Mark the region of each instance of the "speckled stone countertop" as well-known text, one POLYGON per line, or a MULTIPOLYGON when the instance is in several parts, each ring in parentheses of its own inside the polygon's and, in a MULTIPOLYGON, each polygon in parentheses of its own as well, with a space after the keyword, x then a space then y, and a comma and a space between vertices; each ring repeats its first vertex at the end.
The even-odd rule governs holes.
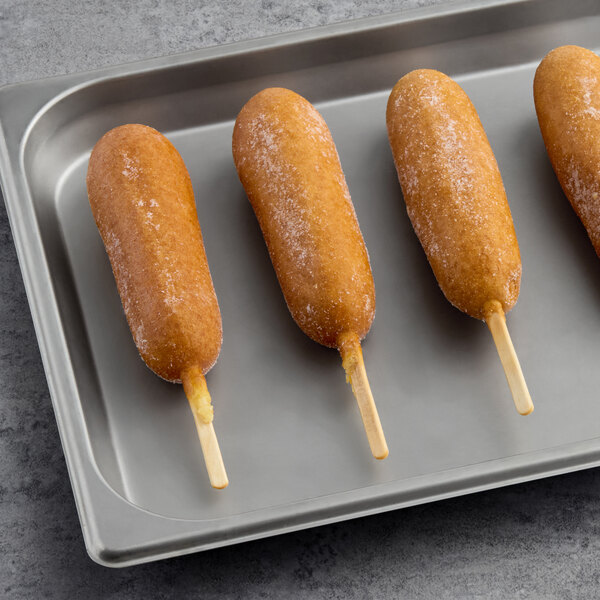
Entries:
MULTIPOLYGON (((0 399, 0 597, 7 599, 60 599, 279 598, 348 599, 383 598, 521 598, 560 599, 600 597, 600 470, 596 469, 226 548, 137 567, 113 570, 96 565, 86 555, 53 412, 3 202, 0 206, 0 399)), ((442 0, 304 0, 219 2, 211 0, 172 3, 148 0, 131 3, 118 0, 70 2, 66 0, 1 0, 0 5, 0 85, 58 74, 79 71, 269 34, 431 4, 442 0)))

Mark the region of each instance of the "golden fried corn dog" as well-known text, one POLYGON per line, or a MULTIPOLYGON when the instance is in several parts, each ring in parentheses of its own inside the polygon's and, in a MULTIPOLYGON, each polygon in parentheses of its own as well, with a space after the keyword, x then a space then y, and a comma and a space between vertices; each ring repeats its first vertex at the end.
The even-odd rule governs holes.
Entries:
POLYGON ((600 257, 600 57, 592 51, 576 46, 563 46, 553 50, 545 57, 537 68, 534 83, 534 100, 540 128, 551 163, 565 194, 585 227, 597 253, 600 257))
POLYGON ((289 310, 299 327, 312 339, 326 346, 338 348, 361 410, 373 454, 377 458, 386 458, 388 451, 364 369, 360 341, 370 329, 375 312, 375 290, 367 251, 362 237, 333 139, 323 118, 307 100, 287 89, 271 88, 262 91, 249 100, 238 115, 233 132, 233 157, 240 178, 256 215, 289 310))
POLYGON ((422 68, 401 78, 392 90, 387 107, 387 126, 390 143, 409 217, 444 294, 453 305, 473 317, 486 320, 492 330, 519 413, 526 414, 534 410, 506 328, 504 314, 514 306, 519 294, 521 274, 521 260, 513 223, 498 166, 479 118, 469 98, 457 83, 442 73, 422 68))
POLYGON ((220 489, 228 484, 213 426, 213 410, 204 375, 216 363, 222 343, 221 316, 206 257, 191 182, 182 158, 167 138, 152 128, 136 124, 117 127, 104 135, 93 149, 88 166, 87 183, 89 201, 110 261, 127 320, 137 347, 146 365, 159 376, 171 382, 182 382, 193 412, 212 485, 220 489))

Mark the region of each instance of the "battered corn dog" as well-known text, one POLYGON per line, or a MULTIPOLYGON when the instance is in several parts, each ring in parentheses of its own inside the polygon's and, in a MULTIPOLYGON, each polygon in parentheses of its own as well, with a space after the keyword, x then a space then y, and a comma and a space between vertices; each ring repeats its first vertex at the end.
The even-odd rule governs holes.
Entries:
POLYGON ((392 90, 387 107, 387 126, 390 143, 409 216, 441 288, 448 300, 455 306, 473 317, 486 320, 494 336, 519 412, 526 415, 534 409, 506 329, 504 315, 514 306, 518 297, 522 270, 518 244, 499 169, 483 128, 474 107, 466 94, 452 79, 437 71, 423 69, 411 72, 400 79, 392 90), (512 353, 515 361, 507 362, 512 353))
POLYGON ((204 375, 216 363, 222 343, 221 316, 206 257, 190 179, 182 159, 171 143, 157 131, 146 125, 122 125, 111 130, 98 141, 91 154, 87 176, 88 195, 92 211, 109 257, 127 320, 137 347, 146 365, 159 376, 171 382, 182 382, 194 415, 212 485, 220 489, 228 484, 213 426, 213 410, 204 375))
POLYGON ((540 128, 550 160, 565 194, 585 227, 597 253, 600 257, 600 57, 590 50, 576 46, 563 46, 553 50, 545 57, 537 68, 534 83, 534 100, 540 128))
POLYGON ((249 100, 238 115, 233 132, 233 156, 238 173, 261 227, 272 262, 289 309, 297 324, 309 337, 323 345, 339 349, 347 373, 358 401, 373 454, 377 458, 386 458, 388 451, 364 369, 360 341, 370 329, 375 313, 375 291, 368 255, 359 227, 335 146, 328 128, 321 116, 307 100, 287 89, 271 88, 262 91, 249 100))

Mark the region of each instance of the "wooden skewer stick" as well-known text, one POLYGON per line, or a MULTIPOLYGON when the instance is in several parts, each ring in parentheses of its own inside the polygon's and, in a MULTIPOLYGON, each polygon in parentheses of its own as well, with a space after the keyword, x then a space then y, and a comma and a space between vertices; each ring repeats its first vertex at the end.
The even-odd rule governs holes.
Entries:
POLYGON ((513 345, 507 328, 505 316, 501 303, 496 300, 485 303, 485 319, 493 337, 513 398, 517 411, 522 415, 528 415, 533 411, 534 407, 513 345))
POLYGON ((371 391, 366 372, 360 341, 356 333, 351 332, 342 334, 339 339, 339 349, 342 359, 342 363, 346 373, 346 379, 350 383, 358 405, 372 454, 377 459, 381 460, 386 458, 389 452, 375 403, 371 391))
POLYGON ((213 425, 213 409, 205 378, 201 371, 195 367, 186 371, 181 375, 185 393, 190 405, 194 418, 210 482, 213 488, 222 489, 228 486, 228 480, 215 431, 213 425))

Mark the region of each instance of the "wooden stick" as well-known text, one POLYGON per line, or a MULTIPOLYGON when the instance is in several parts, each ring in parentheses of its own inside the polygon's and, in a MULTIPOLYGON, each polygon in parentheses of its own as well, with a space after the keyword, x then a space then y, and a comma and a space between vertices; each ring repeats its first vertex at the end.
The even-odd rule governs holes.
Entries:
POLYGON ((534 407, 513 345, 506 324, 505 315, 500 301, 493 300, 485 304, 485 319, 493 337, 513 398, 517 411, 522 415, 528 415, 533 411, 534 407))
POLYGON ((184 390, 189 402, 194 418, 210 482, 213 488, 220 489, 227 487, 228 480, 215 431, 213 425, 213 409, 205 378, 200 369, 193 368, 185 371, 182 375, 184 390))
POLYGON ((346 379, 351 385, 354 394, 357 401, 372 454, 377 459, 381 460, 386 458, 389 452, 375 403, 371 391, 366 372, 360 341, 356 333, 351 332, 342 334, 339 339, 338 344, 343 366, 346 372, 346 379))

